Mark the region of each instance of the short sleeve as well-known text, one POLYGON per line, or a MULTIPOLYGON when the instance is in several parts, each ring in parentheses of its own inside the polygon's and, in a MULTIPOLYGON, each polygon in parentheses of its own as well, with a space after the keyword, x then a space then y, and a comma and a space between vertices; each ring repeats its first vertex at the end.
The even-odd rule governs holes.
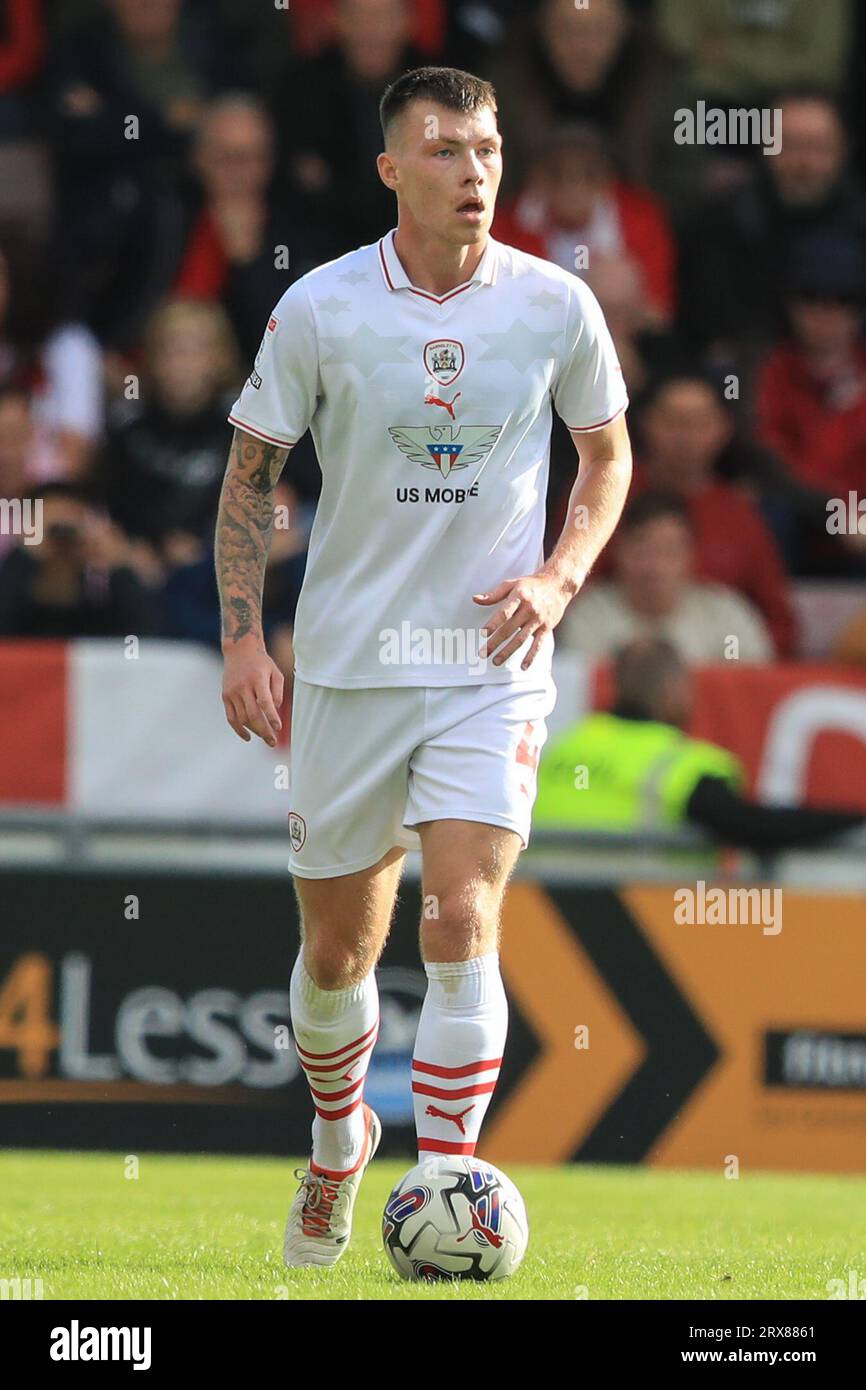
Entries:
POLYGON ((593 430, 609 423, 628 406, 628 398, 619 361, 599 303, 590 288, 576 277, 569 277, 569 304, 566 327, 566 341, 563 359, 551 389, 555 409, 569 429, 577 432, 593 430))
POLYGON ((228 417, 231 423, 270 443, 292 446, 307 430, 316 408, 319 388, 318 353, 317 337, 310 303, 303 281, 299 280, 289 287, 277 304, 267 322, 252 371, 228 417))

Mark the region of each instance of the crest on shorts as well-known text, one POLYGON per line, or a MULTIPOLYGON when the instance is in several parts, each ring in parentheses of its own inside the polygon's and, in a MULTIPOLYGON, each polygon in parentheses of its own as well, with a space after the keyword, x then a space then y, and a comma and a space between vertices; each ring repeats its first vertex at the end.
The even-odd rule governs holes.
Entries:
POLYGON ((465 363, 465 352, 462 344, 456 340, 433 340, 425 345, 423 356, 425 368, 430 376, 441 385, 449 386, 461 372, 465 363))
POLYGON ((396 446, 414 462, 426 468, 437 469, 444 479, 451 471, 468 467, 472 463, 481 462, 491 451, 501 431, 501 426, 473 426, 444 424, 440 425, 389 427, 389 433, 396 446))
POLYGON ((299 851, 305 842, 307 831, 304 819, 299 814, 292 811, 288 816, 288 825, 290 842, 295 852, 299 851))

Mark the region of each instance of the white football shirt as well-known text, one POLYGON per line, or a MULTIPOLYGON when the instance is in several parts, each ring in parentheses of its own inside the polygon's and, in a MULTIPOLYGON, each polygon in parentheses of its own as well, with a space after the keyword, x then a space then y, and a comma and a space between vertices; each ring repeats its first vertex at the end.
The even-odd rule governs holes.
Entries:
POLYGON ((316 268, 291 285, 273 310, 252 372, 228 418, 231 423, 268 442, 290 447, 310 427, 323 477, 295 625, 296 675, 310 683, 342 688, 536 681, 551 666, 552 636, 525 673, 519 667, 527 645, 499 667, 481 656, 480 629, 496 608, 473 604, 472 595, 537 571, 542 564, 552 407, 575 433, 600 428, 628 406, 622 374, 598 301, 581 279, 557 266, 489 238, 473 278, 440 297, 411 285, 397 255, 391 232, 377 242, 316 268))

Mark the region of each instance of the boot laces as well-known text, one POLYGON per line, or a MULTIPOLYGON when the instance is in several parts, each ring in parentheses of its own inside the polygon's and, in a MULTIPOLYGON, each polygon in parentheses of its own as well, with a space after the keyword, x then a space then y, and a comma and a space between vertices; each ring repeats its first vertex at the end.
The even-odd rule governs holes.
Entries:
POLYGON ((321 1174, 317 1174, 308 1169, 297 1169, 294 1174, 301 1182, 304 1195, 301 1219, 303 1233, 308 1236, 323 1237, 330 1234, 330 1225, 334 1204, 340 1194, 339 1183, 321 1174))

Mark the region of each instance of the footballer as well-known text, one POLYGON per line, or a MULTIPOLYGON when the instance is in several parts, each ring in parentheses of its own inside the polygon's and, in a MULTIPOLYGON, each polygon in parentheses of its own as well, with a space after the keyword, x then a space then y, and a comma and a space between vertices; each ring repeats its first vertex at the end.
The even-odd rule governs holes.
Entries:
POLYGON ((506 883, 529 836, 537 762, 556 694, 550 671, 554 630, 618 522, 632 475, 623 376, 598 302, 579 277, 489 236, 503 164, 495 94, 490 84, 456 68, 424 67, 401 75, 382 95, 379 176, 397 197, 396 227, 378 240, 317 268, 293 283, 272 310, 255 364, 228 419, 235 427, 217 521, 216 562, 221 601, 225 717, 239 737, 276 745, 284 683, 263 642, 261 600, 278 480, 294 443, 310 428, 323 478, 293 635, 296 661, 291 733, 290 861, 303 929, 290 984, 291 1027, 314 1104, 311 1156, 289 1214, 283 1254, 287 1266, 332 1266, 348 1247, 357 1188, 381 1138, 381 1122, 364 1100, 364 1081, 380 1025, 375 966, 385 943, 406 849, 421 848, 425 905, 419 941, 428 983, 413 1053, 412 1088, 419 1154, 473 1154, 503 1058, 509 1012, 499 968, 500 912, 506 883), (552 409, 570 430, 579 458, 566 524, 547 561, 542 552, 552 409))

